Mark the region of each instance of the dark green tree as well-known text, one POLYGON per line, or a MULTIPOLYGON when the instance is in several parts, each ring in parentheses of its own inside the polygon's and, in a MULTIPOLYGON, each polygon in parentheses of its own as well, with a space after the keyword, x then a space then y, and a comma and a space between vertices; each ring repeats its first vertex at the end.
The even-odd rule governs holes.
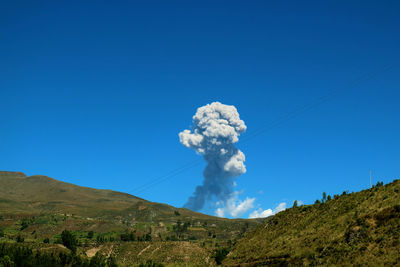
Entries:
POLYGON ((160 263, 153 262, 152 260, 148 260, 148 261, 145 262, 147 263, 143 263, 139 264, 139 267, 163 267, 164 265, 160 263))
POLYGON ((14 267, 15 265, 15 264, 10 258, 8 255, 3 256, 5 257, 0 257, 0 266, 9 267, 14 267))
POLYGON ((322 196, 323 194, 321 202, 324 203, 325 203, 327 199, 327 195, 326 192, 323 192, 322 196))
POLYGON ((147 241, 151 241, 152 239, 152 237, 150 233, 147 233, 144 238, 146 242, 147 241))
POLYGON ((89 231, 87 237, 90 239, 92 239, 94 235, 94 232, 93 231, 89 231))
POLYGON ((69 249, 74 253, 76 252, 77 245, 78 243, 76 238, 70 231, 66 230, 64 230, 61 235, 61 237, 63 245, 69 249))
POLYGON ((24 238, 20 235, 18 235, 16 239, 17 242, 19 243, 23 243, 24 242, 24 238))
POLYGON ((20 230, 22 230, 26 229, 29 225, 29 220, 25 219, 24 218, 21 222, 21 226, 20 230))
POLYGON ((293 204, 293 208, 297 208, 298 207, 298 203, 296 199, 293 204))
POLYGON ((230 251, 226 248, 221 248, 219 249, 218 249, 214 252, 213 257, 215 260, 217 264, 217 265, 221 265, 223 260, 224 260, 229 252, 230 251))
POLYGON ((107 260, 108 267, 116 267, 118 266, 114 257, 111 255, 107 260))
POLYGON ((92 267, 104 267, 106 266, 106 262, 105 258, 102 254, 98 252, 95 256, 90 259, 90 263, 89 266, 92 267))

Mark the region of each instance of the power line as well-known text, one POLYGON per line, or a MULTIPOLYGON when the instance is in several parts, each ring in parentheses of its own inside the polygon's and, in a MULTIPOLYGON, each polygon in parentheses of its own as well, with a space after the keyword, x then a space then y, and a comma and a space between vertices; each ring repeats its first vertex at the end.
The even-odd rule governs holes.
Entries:
POLYGON ((165 175, 163 175, 157 178, 134 189, 127 192, 135 193, 137 194, 147 190, 147 189, 173 177, 186 171, 200 164, 202 160, 200 158, 195 160, 194 160, 182 166, 171 171, 165 175))
MULTIPOLYGON (((338 89, 330 92, 323 96, 321 96, 310 102, 302 106, 287 113, 275 120, 269 125, 265 125, 256 129, 251 132, 246 133, 245 137, 241 139, 241 143, 245 142, 257 136, 275 128, 290 120, 319 106, 337 96, 341 93, 342 89, 338 89)), ((380 74, 388 71, 393 68, 393 65, 388 65, 382 69, 371 73, 365 74, 350 82, 350 86, 345 87, 349 89, 353 89, 359 86, 363 82, 371 80, 375 78, 380 74)))
MULTIPOLYGON (((260 127, 250 132, 246 133, 246 136, 241 139, 241 143, 249 141, 258 136, 278 127, 287 122, 309 111, 314 109, 319 106, 337 96, 345 90, 341 89, 337 89, 330 92, 325 95, 319 97, 312 101, 281 116, 277 119, 266 125, 260 127)), ((171 171, 165 175, 163 175, 144 184, 128 192, 140 193, 145 191, 152 187, 157 185, 182 173, 194 167, 199 165, 202 160, 203 159, 199 158, 171 171)), ((349 83, 348 89, 353 89, 358 87, 364 82, 369 81, 374 79, 381 74, 387 72, 395 66, 393 65, 388 65, 383 68, 379 70, 362 75, 349 83)))

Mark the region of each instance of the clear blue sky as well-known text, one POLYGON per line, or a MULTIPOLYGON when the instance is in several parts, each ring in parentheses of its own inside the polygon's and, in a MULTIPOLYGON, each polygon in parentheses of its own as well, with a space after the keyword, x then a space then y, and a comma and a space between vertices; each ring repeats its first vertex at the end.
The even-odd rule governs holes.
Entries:
MULTIPOLYGON (((246 155, 247 173, 237 179, 237 190, 244 191, 239 197, 256 197, 255 208, 273 208, 281 202, 292 204, 295 199, 311 204, 324 191, 332 195, 346 190, 357 191, 369 186, 369 169, 373 169, 373 181, 381 180, 387 182, 400 177, 400 48, 400 1, 286 1, 278 4, 266 1, 28 1, 8 1, 1 4, 0 17, 0 170, 23 171, 28 175, 42 174, 79 185, 128 192, 200 157, 179 143, 178 133, 191 126, 191 120, 198 107, 214 101, 235 105, 248 128, 248 133, 270 124, 275 119, 334 90, 340 93, 319 106, 243 143, 237 145, 246 155), (371 80, 363 80, 357 88, 348 87, 351 82, 363 75, 380 70, 389 65, 394 66, 371 80)), ((149 200, 181 207, 202 179, 203 162, 197 166, 136 195, 149 200)))

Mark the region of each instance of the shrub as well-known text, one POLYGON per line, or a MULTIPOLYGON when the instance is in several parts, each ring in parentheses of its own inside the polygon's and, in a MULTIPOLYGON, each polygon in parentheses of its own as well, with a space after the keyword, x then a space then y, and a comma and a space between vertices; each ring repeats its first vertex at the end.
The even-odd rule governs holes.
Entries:
POLYGON ((31 248, 18 245, 14 244, 0 243, 0 266, 27 266, 25 267, 34 266, 52 267, 71 266, 79 266, 83 267, 96 266, 106 266, 107 263, 109 267, 115 267, 117 266, 114 260, 110 257, 107 261, 102 257, 97 255, 90 260, 75 254, 65 253, 62 252, 58 253, 51 253, 41 252, 37 250, 32 250, 31 248))
POLYGON ((152 260, 148 260, 148 261, 145 262, 147 263, 143 263, 139 264, 139 267, 163 267, 164 265, 160 263, 153 262, 152 260))
POLYGON ((217 265, 221 265, 223 260, 224 260, 229 252, 230 251, 226 248, 219 248, 221 249, 217 249, 214 253, 213 257, 215 260, 217 264, 217 265))
POLYGON ((87 237, 87 238, 92 239, 94 235, 94 232, 93 231, 89 231, 87 237))
POLYGON ((17 242, 20 243, 24 242, 24 238, 20 235, 18 235, 16 239, 17 242))
POLYGON ((29 225, 29 221, 27 219, 23 219, 21 222, 21 226, 20 230, 22 230, 26 229, 29 225))
POLYGON ((106 266, 106 262, 105 258, 101 253, 97 252, 95 256, 91 258, 90 263, 89 267, 90 266, 97 267, 104 267, 106 266))
POLYGON ((3 256, 5 257, 0 257, 0 266, 8 267, 15 266, 15 264, 10 258, 8 255, 3 256))
POLYGON ((76 252, 77 245, 78 243, 76 238, 70 231, 66 230, 64 230, 61 235, 61 237, 63 245, 69 249, 74 253, 76 252))

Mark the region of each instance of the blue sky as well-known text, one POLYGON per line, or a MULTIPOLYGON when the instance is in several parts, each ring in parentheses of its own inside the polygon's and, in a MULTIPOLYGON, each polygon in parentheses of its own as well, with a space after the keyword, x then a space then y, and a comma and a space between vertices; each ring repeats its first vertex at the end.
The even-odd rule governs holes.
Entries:
MULTIPOLYGON (((245 153, 247 173, 236 179, 240 199, 255 198, 254 207, 239 216, 244 217, 256 209, 273 209, 280 203, 287 202, 289 207, 296 198, 309 205, 325 191, 329 194, 360 190, 369 186, 369 169, 373 170, 373 181, 389 182, 400 177, 400 89, 399 61, 400 57, 400 3, 396 1, 291 1, 276 3, 261 1, 83 1, 23 1, 3 3, 0 13, 0 170, 23 171, 28 175, 42 174, 79 185, 128 192, 153 201, 181 207, 201 181, 204 162, 141 192, 133 190, 199 158, 194 152, 179 143, 178 133, 191 126, 191 120, 198 107, 216 101, 236 106, 248 129, 237 146, 245 153), (332 91, 338 92, 336 96, 309 111, 251 138, 250 132, 270 126, 273 121, 332 91), (361 78, 358 87, 350 86, 354 80, 377 71, 381 72, 372 79, 361 78), (381 71, 390 65, 391 70, 381 71)), ((203 211, 214 215, 213 206, 203 211)))

